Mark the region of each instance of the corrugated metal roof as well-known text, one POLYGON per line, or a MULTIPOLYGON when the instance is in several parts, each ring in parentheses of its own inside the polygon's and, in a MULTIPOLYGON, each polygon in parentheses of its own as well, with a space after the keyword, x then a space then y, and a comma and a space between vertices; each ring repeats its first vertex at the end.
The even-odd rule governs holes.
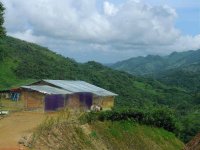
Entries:
POLYGON ((37 91, 41 93, 48 94, 72 94, 72 92, 66 90, 53 87, 45 85, 36 85, 34 86, 21 86, 21 88, 29 89, 32 90, 37 91))
POLYGON ((104 89, 88 83, 83 81, 78 81, 62 80, 42 80, 48 83, 52 84, 56 86, 64 89, 74 93, 85 92, 89 92, 94 94, 98 96, 116 96, 118 95, 114 93, 104 89))

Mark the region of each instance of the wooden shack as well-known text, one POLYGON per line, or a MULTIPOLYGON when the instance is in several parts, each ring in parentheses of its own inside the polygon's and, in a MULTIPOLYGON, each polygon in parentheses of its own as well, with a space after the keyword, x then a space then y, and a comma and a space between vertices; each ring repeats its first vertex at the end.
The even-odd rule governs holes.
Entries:
POLYGON ((101 107, 103 109, 111 109, 114 105, 114 99, 117 94, 111 92, 83 81, 78 81, 58 80, 42 80, 31 84, 27 86, 22 86, 21 89, 21 99, 24 103, 24 108, 28 110, 54 111, 60 109, 67 107, 70 108, 77 109, 90 109, 92 105, 96 105, 101 107))

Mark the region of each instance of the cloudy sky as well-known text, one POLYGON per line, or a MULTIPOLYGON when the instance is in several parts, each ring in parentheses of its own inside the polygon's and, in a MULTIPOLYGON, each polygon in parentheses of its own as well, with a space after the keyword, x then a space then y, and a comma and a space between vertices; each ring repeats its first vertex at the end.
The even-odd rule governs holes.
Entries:
POLYGON ((31 42, 37 43, 65 56, 73 58, 79 62, 83 62, 93 60, 104 63, 109 63, 137 56, 144 56, 150 54, 154 54, 165 55, 175 51, 195 50, 200 48, 200 4, 199 0, 75 0, 5 0, 1 0, 6 7, 5 18, 5 26, 7 30, 7 34, 31 42))

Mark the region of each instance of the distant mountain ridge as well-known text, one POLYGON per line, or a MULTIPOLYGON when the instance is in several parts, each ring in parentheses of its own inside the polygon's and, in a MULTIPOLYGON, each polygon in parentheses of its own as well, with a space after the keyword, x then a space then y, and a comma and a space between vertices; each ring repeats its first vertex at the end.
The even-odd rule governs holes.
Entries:
POLYGON ((174 52, 167 56, 149 55, 145 57, 140 57, 130 58, 130 59, 119 62, 116 63, 110 66, 111 68, 127 72, 134 75, 138 75, 148 77, 152 77, 164 83, 169 85, 178 86, 194 91, 199 90, 200 78, 200 50, 189 50, 191 51, 181 52, 174 52))
POLYGON ((167 56, 151 55, 144 57, 141 56, 132 58, 122 61, 116 63, 111 65, 112 68, 119 70, 125 71, 135 75, 141 75, 154 74, 165 71, 171 69, 181 69, 191 71, 199 71, 200 69, 200 65, 199 67, 200 61, 200 50, 195 50, 197 51, 189 50, 191 51, 181 52, 174 52, 167 56), (191 66, 192 68, 192 69, 190 68, 191 66))

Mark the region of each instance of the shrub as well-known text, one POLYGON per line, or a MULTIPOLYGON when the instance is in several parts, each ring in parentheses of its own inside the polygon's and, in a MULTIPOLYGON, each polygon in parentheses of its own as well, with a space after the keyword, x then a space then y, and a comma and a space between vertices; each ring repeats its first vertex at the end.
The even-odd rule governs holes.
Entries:
POLYGON ((86 121, 90 123, 93 121, 99 120, 100 121, 107 121, 105 120, 114 121, 118 121, 127 120, 136 122, 142 124, 151 125, 157 127, 161 127, 169 131, 175 131, 176 129, 177 120, 175 118, 173 111, 167 108, 156 108, 158 109, 149 110, 131 109, 123 109, 113 110, 98 112, 91 112, 86 114, 85 117, 86 121))

